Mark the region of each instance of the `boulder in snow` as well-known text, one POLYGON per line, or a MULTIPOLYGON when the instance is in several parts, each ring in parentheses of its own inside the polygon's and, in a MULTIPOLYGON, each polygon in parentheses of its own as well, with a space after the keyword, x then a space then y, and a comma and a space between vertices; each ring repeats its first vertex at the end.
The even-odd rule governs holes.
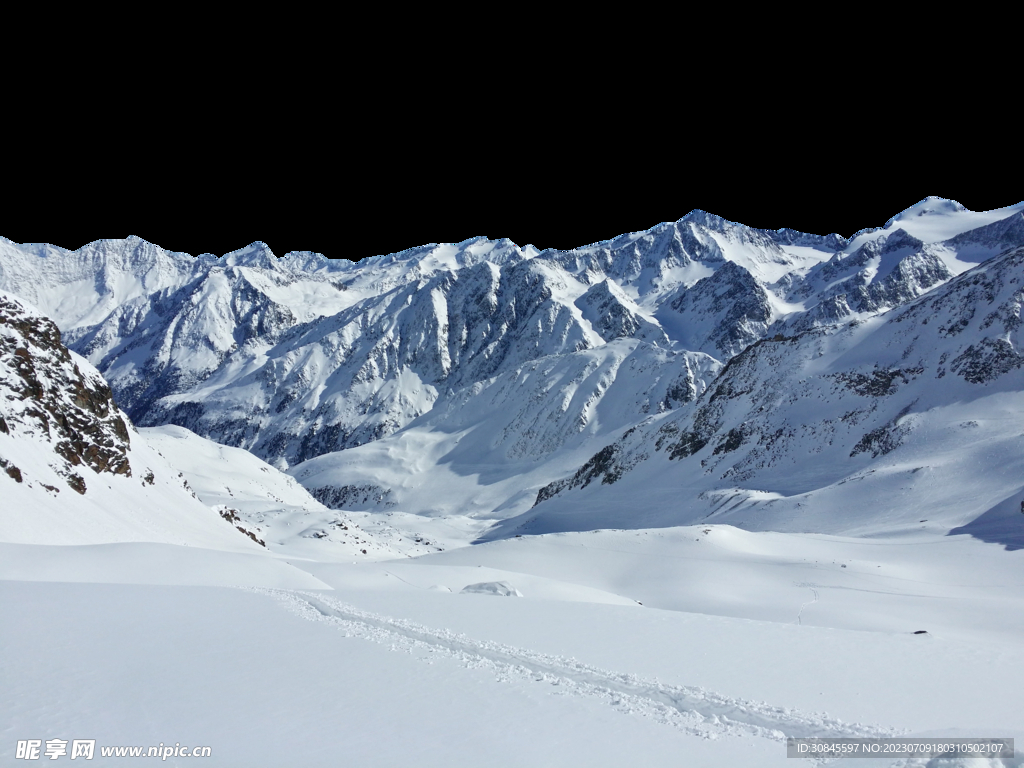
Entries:
POLYGON ((477 583, 468 585, 461 590, 461 593, 473 593, 515 597, 523 597, 522 593, 505 581, 498 581, 496 582, 489 582, 477 583))

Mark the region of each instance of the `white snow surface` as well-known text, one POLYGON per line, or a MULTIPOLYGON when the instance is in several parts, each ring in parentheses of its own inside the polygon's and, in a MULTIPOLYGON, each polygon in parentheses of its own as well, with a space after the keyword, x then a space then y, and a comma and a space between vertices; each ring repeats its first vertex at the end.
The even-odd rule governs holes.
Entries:
MULTIPOLYGON (((375 559, 411 556, 437 551, 441 544, 412 530, 400 530, 391 524, 394 514, 387 518, 362 512, 331 510, 315 499, 295 480, 244 450, 214 443, 181 427, 165 426, 140 429, 146 441, 178 468, 200 500, 219 513, 236 514, 239 519, 234 522, 264 541, 268 550, 278 556, 324 558, 336 560, 375 559)), ((399 520, 413 519, 412 529, 423 528, 420 518, 399 514, 399 520)))
MULTIPOLYGON (((0 545, 0 648, 4 665, 2 753, 11 758, 18 738, 95 738, 99 746, 175 744, 211 746, 210 765, 337 765, 339 759, 363 764, 612 766, 620 764, 786 766, 785 736, 973 735, 1022 738, 1024 722, 1005 698, 1024 684, 1020 594, 1024 557, 966 536, 860 539, 748 532, 719 526, 528 536, 401 561, 335 563, 290 559, 285 573, 267 570, 278 561, 245 555, 138 543, 89 547, 0 545), (471 591, 486 580, 516 585, 524 597, 510 601, 471 591), (304 570, 317 586, 297 584, 304 570)), ((97 766, 120 763, 97 755, 97 766)))
POLYGON ((54 468, 54 453, 48 444, 27 439, 19 435, 0 434, 0 455, 15 463, 25 479, 16 484, 4 475, 0 503, 0 542, 46 545, 59 544, 101 544, 117 542, 157 542, 249 553, 263 549, 238 532, 209 507, 195 498, 179 470, 173 468, 136 433, 128 454, 136 473, 133 477, 82 472, 88 489, 84 496, 74 492, 54 468), (152 484, 143 480, 146 472, 153 472, 152 484))

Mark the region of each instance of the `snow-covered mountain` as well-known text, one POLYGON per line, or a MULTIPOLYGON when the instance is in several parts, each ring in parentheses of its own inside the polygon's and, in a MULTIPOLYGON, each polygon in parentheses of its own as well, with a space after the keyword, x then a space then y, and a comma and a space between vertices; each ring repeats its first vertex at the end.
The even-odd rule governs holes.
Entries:
POLYGON ((896 528, 930 528, 974 533, 1013 547, 1024 547, 1024 462, 1024 376, 1020 334, 1024 287, 1024 248, 1015 248, 980 264, 906 305, 871 319, 761 340, 733 358, 704 393, 689 405, 647 422, 589 458, 573 474, 539 490, 536 508, 514 523, 526 530, 576 530, 582 527, 631 527, 640 522, 725 522, 756 530, 810 530, 861 535, 896 528), (639 511, 621 505, 623 499, 635 497, 641 488, 649 508, 639 511))
MULTIPOLYGON (((526 514, 542 488, 545 498, 570 487, 579 469, 616 451, 636 459, 654 430, 671 427, 710 441, 720 427, 707 410, 719 389, 755 358, 771 357, 757 380, 762 393, 783 390, 808 358, 819 361, 839 339, 857 338, 900 309, 953 284, 955 277, 1024 242, 1024 204, 977 214, 949 200, 929 197, 878 227, 846 237, 753 229, 698 210, 657 227, 563 252, 478 238, 351 262, 300 252, 277 259, 262 242, 219 258, 170 253, 137 238, 93 243, 76 251, 0 241, 0 287, 34 302, 58 321, 70 348, 85 356, 108 378, 118 403, 141 426, 177 425, 227 446, 244 448, 278 468, 289 470, 328 507, 505 517, 526 514), (701 413, 700 429, 683 425, 701 413)), ((720 465, 757 430, 761 442, 770 425, 745 417, 725 430, 730 436, 706 464, 720 465)), ((754 482, 759 458, 734 470, 698 492, 713 493, 723 482, 754 482)), ((805 432, 818 416, 804 397, 783 426, 805 432)), ((891 363, 872 337, 864 342, 865 359, 902 372, 923 366, 891 363)), ((858 423, 896 416, 878 408, 841 423, 858 423)), ((975 354, 997 354, 999 340, 976 340, 975 354)), ((855 375, 837 367, 826 375, 855 375)))

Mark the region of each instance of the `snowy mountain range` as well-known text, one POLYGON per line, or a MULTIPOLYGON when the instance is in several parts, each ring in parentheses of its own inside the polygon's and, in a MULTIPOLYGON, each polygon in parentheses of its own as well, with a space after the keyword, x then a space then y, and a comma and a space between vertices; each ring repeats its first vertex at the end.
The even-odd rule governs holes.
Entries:
MULTIPOLYGON (((697 210, 677 221, 566 252, 479 238, 347 263, 303 252, 277 258, 261 243, 219 258, 171 253, 137 238, 93 243, 76 251, 0 241, 0 656, 0 757, 9 759, 159 757, 168 764, 259 765, 588 766, 787 766, 787 737, 1024 739, 1024 723, 1011 695, 1024 684, 1024 362, 1024 204, 979 213, 930 197, 878 227, 847 237, 752 229, 697 210)), ((878 757, 872 764, 1024 765, 1015 758, 878 757)))
MULTIPOLYGON (((538 526, 567 494, 622 478, 625 489, 657 458, 671 463, 643 488, 685 489, 701 502, 658 514, 668 522, 697 519, 724 497, 760 499, 772 509, 807 509, 806 495, 867 471, 905 442, 934 409, 1020 388, 1014 326, 1018 263, 1011 249, 1024 244, 1024 204, 976 214, 949 200, 929 197, 879 227, 846 237, 753 229, 698 210, 674 222, 569 251, 544 250, 480 238, 350 262, 300 252, 277 258, 261 242, 219 258, 167 252, 138 238, 95 242, 76 251, 0 241, 0 288, 31 303, 56 321, 69 348, 97 367, 131 420, 141 426, 177 425, 226 446, 242 448, 294 476, 328 507, 507 519, 538 526)), ((765 517, 763 525, 811 525, 806 514, 765 517)), ((625 526, 636 510, 600 519, 625 526)))

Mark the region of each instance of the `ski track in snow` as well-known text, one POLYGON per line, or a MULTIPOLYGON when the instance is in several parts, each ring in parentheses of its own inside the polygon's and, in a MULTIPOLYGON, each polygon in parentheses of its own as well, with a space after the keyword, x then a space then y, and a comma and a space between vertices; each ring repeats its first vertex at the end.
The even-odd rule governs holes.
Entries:
POLYGON ((797 625, 802 625, 802 614, 805 608, 818 602, 819 596, 818 590, 806 584, 800 584, 796 586, 801 586, 809 588, 813 594, 813 599, 802 604, 799 609, 796 621, 797 625))
POLYGON ((412 622, 360 610, 331 597, 313 593, 251 587, 252 591, 278 599, 288 609, 310 621, 322 621, 337 626, 348 637, 358 637, 418 656, 429 663, 437 657, 453 659, 468 668, 491 669, 499 682, 536 682, 551 685, 557 694, 600 699, 621 713, 640 715, 705 739, 752 735, 782 742, 787 737, 893 737, 905 732, 895 728, 845 722, 824 713, 811 713, 725 696, 697 687, 669 685, 625 673, 609 672, 566 657, 549 655, 494 642, 477 640, 445 629, 434 629, 412 622))

